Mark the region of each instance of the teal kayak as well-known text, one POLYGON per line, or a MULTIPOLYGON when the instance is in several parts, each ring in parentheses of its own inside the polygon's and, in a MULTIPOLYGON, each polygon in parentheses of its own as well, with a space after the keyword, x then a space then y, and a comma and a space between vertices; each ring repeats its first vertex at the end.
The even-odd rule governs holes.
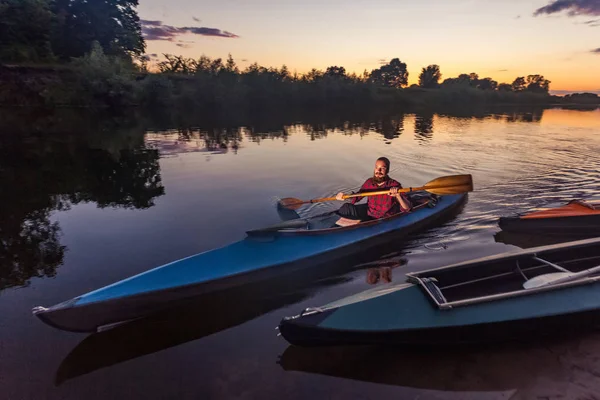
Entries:
POLYGON ((302 346, 388 344, 414 346, 446 346, 532 338, 567 330, 578 332, 597 326, 600 322, 600 237, 505 253, 423 271, 408 273, 406 282, 379 286, 324 306, 309 308, 294 316, 283 318, 278 327, 282 335, 291 344, 302 346))
POLYGON ((353 252, 361 252, 372 246, 389 240, 389 234, 394 233, 394 240, 427 227, 448 216, 460 208, 466 198, 466 193, 440 196, 426 197, 412 212, 347 226, 337 226, 339 218, 334 212, 310 218, 300 218, 262 229, 249 231, 244 239, 222 247, 204 252, 163 265, 50 307, 34 307, 32 313, 50 326, 65 330, 79 332, 93 332, 107 326, 143 317, 200 294, 228 288, 306 267, 315 262, 326 262, 353 252))

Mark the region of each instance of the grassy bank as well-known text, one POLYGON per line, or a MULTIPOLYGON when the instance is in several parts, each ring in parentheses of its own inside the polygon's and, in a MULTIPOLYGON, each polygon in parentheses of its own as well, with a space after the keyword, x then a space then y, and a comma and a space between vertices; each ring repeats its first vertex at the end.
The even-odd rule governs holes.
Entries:
POLYGON ((260 69, 240 72, 223 69, 215 73, 205 72, 191 74, 173 73, 151 73, 143 72, 114 58, 94 53, 67 65, 26 66, 0 66, 0 106, 112 108, 116 110, 131 107, 139 107, 151 110, 178 109, 223 113, 233 109, 243 109, 251 112, 261 109, 361 108, 366 106, 441 107, 458 104, 466 105, 527 104, 546 105, 563 102, 562 98, 543 93, 484 90, 464 84, 441 85, 437 88, 423 88, 415 86, 404 88, 387 87, 355 76, 341 76, 322 74, 298 77, 290 75, 288 71, 273 69, 260 69))

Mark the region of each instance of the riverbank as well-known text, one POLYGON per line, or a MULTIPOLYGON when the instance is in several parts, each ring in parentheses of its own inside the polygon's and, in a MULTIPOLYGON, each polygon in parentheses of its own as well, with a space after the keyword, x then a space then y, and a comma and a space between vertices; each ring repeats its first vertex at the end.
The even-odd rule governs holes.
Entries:
POLYGON ((272 73, 256 74, 221 74, 214 76, 165 73, 143 73, 128 66, 106 60, 99 62, 89 59, 74 64, 60 65, 0 65, 0 106, 104 108, 119 109, 130 107, 140 107, 153 110, 178 109, 218 112, 234 109, 244 109, 253 112, 260 109, 323 108, 361 108, 369 105, 438 108, 458 105, 479 107, 483 105, 535 105, 540 106, 586 104, 600 104, 600 97, 588 94, 561 97, 543 93, 484 90, 467 85, 445 85, 432 89, 413 86, 406 88, 383 87, 371 82, 325 76, 313 81, 278 77, 272 73))

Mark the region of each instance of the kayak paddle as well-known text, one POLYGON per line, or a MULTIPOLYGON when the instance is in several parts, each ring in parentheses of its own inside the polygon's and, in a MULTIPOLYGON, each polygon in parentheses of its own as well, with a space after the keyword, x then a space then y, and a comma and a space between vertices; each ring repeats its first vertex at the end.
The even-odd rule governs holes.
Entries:
MULTIPOLYGON (((464 175, 455 175, 440 177, 428 182, 422 187, 399 188, 398 192, 403 193, 423 190, 436 195, 446 195, 463 193, 473 191, 473 186, 472 177, 469 173, 464 175)), ((308 200, 302 200, 294 198, 284 198, 279 201, 278 206, 289 209, 297 209, 304 204, 337 200, 336 197, 327 197, 308 200)), ((366 196, 372 196, 384 194, 389 194, 390 188, 384 190, 364 192, 343 195, 343 199, 366 196)))

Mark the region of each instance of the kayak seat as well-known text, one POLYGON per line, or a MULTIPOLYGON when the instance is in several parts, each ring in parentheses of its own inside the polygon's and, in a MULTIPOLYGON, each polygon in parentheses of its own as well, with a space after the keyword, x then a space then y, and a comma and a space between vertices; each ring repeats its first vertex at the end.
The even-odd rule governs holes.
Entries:
POLYGON ((444 296, 438 286, 436 285, 437 279, 433 278, 421 278, 421 280, 426 288, 439 304, 442 304, 447 302, 446 298, 444 296))

